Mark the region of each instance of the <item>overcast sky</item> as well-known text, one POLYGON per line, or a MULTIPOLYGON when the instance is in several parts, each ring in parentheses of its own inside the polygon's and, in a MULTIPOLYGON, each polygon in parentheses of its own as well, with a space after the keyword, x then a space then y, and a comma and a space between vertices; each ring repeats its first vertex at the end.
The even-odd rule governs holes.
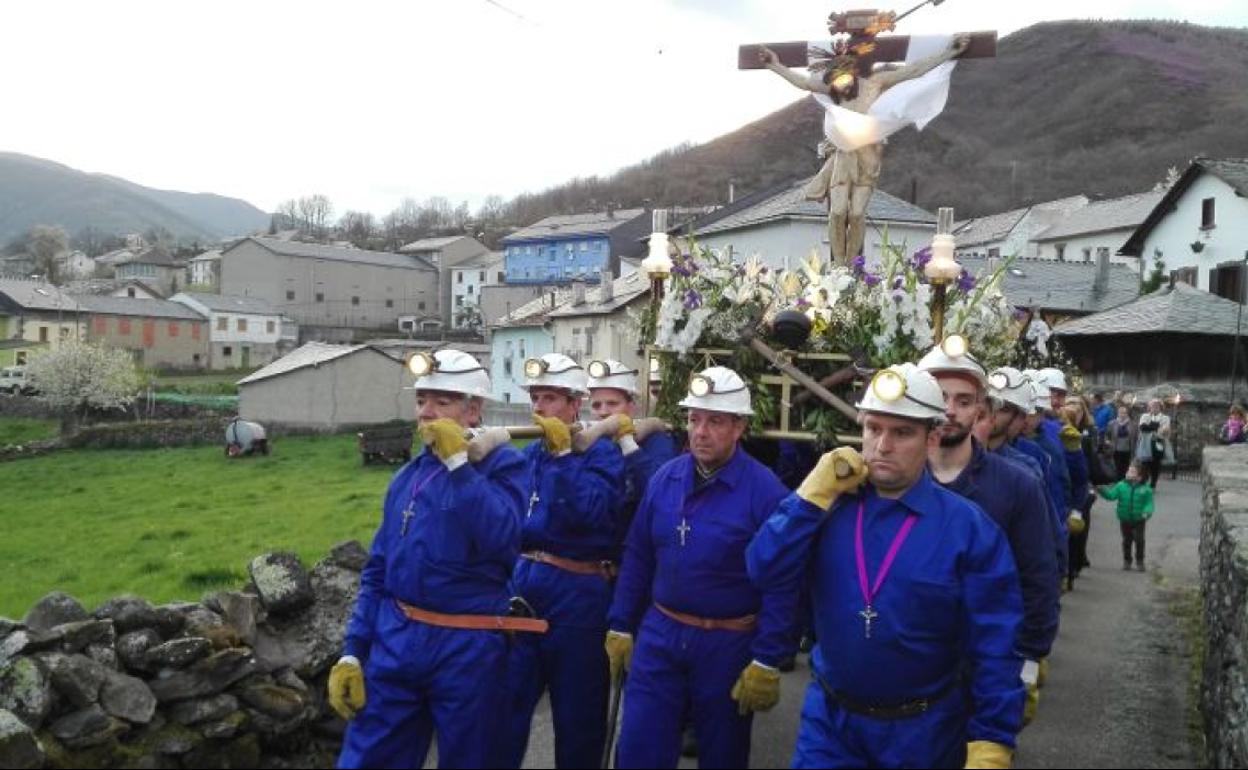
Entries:
MULTIPOLYGON (((796 99, 798 92, 770 73, 735 69, 739 43, 824 38, 827 13, 872 3, 801 0, 467 0, 237 1, 43 0, 0 5, 0 73, 5 90, 0 122, 0 150, 32 154, 84 170, 115 174, 146 186, 236 196, 270 211, 283 199, 320 191, 330 197, 338 214, 349 208, 385 215, 405 197, 441 195, 476 207, 485 196, 537 191, 576 176, 606 174, 685 141, 702 142, 734 129, 796 99)), ((1231 0, 1050 0, 1043 2, 948 0, 938 8, 924 8, 905 21, 897 32, 920 33, 997 29, 1002 35, 1040 21, 1087 17, 1179 19, 1206 25, 1248 27, 1248 1, 1231 0)))

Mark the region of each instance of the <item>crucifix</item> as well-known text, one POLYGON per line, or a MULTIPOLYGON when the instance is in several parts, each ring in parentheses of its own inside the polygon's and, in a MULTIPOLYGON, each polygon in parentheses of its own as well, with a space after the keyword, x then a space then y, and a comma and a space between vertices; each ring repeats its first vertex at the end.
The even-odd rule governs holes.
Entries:
POLYGON ((827 23, 834 40, 817 44, 807 41, 743 45, 739 49, 738 69, 769 69, 800 89, 811 92, 825 108, 825 139, 819 144, 819 156, 825 160, 818 174, 809 181, 803 191, 808 200, 828 201, 832 261, 845 265, 862 252, 868 204, 880 177, 883 144, 888 135, 909 124, 922 128, 942 110, 948 86, 949 68, 936 69, 955 58, 995 57, 997 37, 995 31, 956 35, 943 49, 931 50, 932 39, 878 35, 893 30, 897 22, 930 2, 937 5, 944 0, 926 0, 900 16, 890 11, 860 10, 831 14, 827 23), (880 97, 903 81, 918 81, 884 101, 880 97), (792 71, 789 67, 808 67, 806 77, 792 71), (905 64, 875 68, 897 62, 905 64))
POLYGON ((409 504, 402 513, 402 520, 400 532, 400 537, 405 536, 410 519, 414 517, 415 513, 411 504, 409 504))
POLYGON ((688 524, 686 519, 682 517, 680 525, 676 528, 680 535, 680 544, 683 548, 686 544, 686 534, 691 531, 692 527, 688 524))
POLYGON ((878 613, 868 604, 864 609, 858 613, 864 620, 865 630, 864 629, 865 638, 871 638, 871 627, 874 620, 879 617, 878 613))
POLYGON ((534 508, 540 498, 536 489, 534 489, 530 496, 528 510, 526 516, 531 516, 534 508))

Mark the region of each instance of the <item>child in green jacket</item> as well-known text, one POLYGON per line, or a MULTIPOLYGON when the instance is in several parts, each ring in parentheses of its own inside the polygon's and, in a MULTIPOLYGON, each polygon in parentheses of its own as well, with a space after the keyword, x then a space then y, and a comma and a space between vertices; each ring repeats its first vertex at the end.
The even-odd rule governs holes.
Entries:
POLYGON ((1135 460, 1130 466, 1124 479, 1111 486, 1107 485, 1098 487, 1097 492, 1105 499, 1117 501, 1117 513, 1123 539, 1122 543, 1124 564, 1122 569, 1129 570, 1132 566, 1132 547, 1134 543, 1135 559, 1135 568, 1141 572, 1145 570, 1144 561, 1145 527, 1147 521, 1154 513, 1153 489, 1143 481, 1141 465, 1135 460))

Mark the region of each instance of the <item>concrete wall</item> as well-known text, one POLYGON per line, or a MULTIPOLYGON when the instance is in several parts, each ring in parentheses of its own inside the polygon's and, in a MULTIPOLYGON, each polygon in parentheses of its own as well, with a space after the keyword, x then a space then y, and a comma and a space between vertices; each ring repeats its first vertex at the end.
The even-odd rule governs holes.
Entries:
POLYGON ((383 423, 392 420, 411 420, 415 412, 415 391, 403 389, 410 384, 410 378, 402 364, 376 351, 366 348, 338 359, 239 387, 239 413, 242 418, 264 423, 281 423, 289 426, 330 429, 342 425, 383 423))
MULTIPOLYGON (((800 220, 788 219, 744 229, 698 236, 698 243, 705 247, 722 250, 731 246, 737 259, 742 260, 757 255, 768 265, 777 269, 796 269, 802 260, 815 248, 825 261, 830 259, 830 247, 827 241, 827 220, 800 220)), ((906 254, 911 253, 929 244, 935 232, 935 226, 909 225, 893 225, 888 227, 889 244, 899 247, 904 246, 906 254)), ((876 227, 869 222, 863 246, 870 265, 878 264, 882 256, 883 226, 876 227)))
POLYGON ((1203 715, 1208 761, 1212 768, 1248 767, 1248 445, 1230 447, 1212 447, 1205 450, 1202 471, 1204 494, 1200 547, 1201 588, 1206 646, 1201 683, 1200 708, 1203 715))
POLYGON ((1168 272, 1186 267, 1198 267, 1197 289, 1210 290, 1210 270, 1224 263, 1242 264, 1248 244, 1248 200, 1238 197, 1226 183, 1209 173, 1203 173, 1179 199, 1175 209, 1162 218, 1145 241, 1142 253, 1146 271, 1151 270, 1155 251, 1160 250, 1168 272), (1202 201, 1207 198, 1215 199, 1215 228, 1201 231, 1202 201), (1200 253, 1194 253, 1190 247, 1193 242, 1200 242, 1205 245, 1200 253))
POLYGON ((398 316, 405 315, 431 317, 439 314, 438 275, 434 270, 383 266, 354 262, 276 255, 254 242, 246 241, 225 253, 222 259, 221 293, 265 299, 276 311, 294 320, 302 327, 334 327, 352 329, 397 329, 398 316))
POLYGON ((170 318, 150 318, 91 313, 87 325, 87 340, 131 352, 137 364, 149 368, 192 369, 207 368, 209 359, 207 322, 170 318))

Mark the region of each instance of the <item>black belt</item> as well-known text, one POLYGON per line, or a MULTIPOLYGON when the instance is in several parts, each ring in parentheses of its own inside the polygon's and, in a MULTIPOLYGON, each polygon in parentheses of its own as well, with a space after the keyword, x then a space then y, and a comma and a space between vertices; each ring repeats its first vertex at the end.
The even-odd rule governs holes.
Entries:
POLYGON ((927 698, 892 704, 869 704, 854 700, 834 690, 822 680, 816 672, 814 677, 828 698, 841 708, 851 713, 879 720, 894 720, 910 718, 924 714, 937 703, 952 692, 959 683, 957 679, 935 694, 927 698))

